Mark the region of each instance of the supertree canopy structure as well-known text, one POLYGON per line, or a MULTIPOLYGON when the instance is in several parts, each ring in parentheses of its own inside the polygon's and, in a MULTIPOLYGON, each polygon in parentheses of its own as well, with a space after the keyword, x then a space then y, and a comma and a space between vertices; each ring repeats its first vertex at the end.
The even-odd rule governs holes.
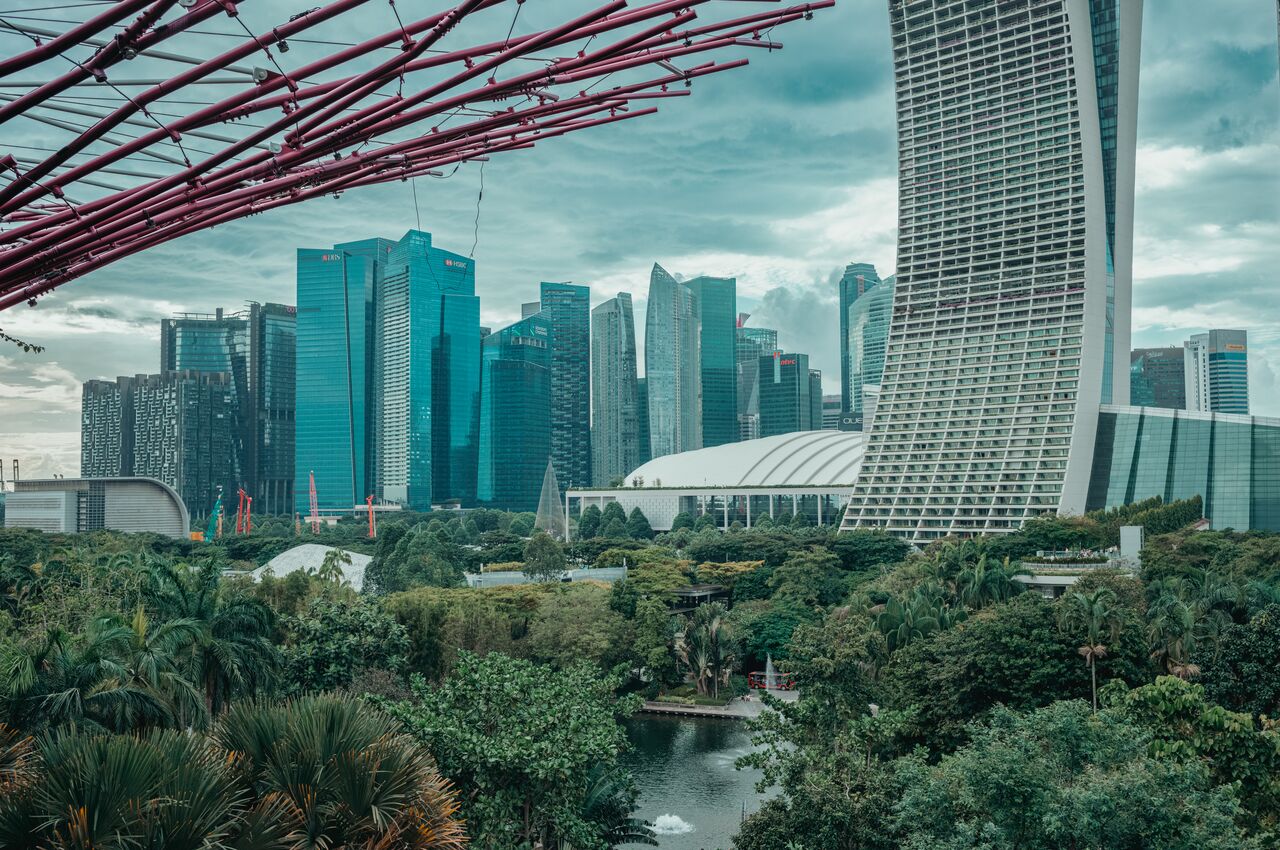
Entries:
POLYGON ((421 0, 345 0, 291 10, 283 0, 69 0, 0 12, 0 310, 28 301, 94 269, 179 236, 278 207, 373 184, 442 175, 442 170, 578 130, 655 113, 656 99, 686 95, 693 79, 746 65, 746 58, 712 59, 734 47, 778 49, 771 30, 834 4, 820 0, 707 22, 697 13, 733 0, 661 0, 633 7, 616 0, 575 16, 561 12, 572 0, 472 0, 423 16, 421 0), (251 18, 278 21, 264 30, 251 18))

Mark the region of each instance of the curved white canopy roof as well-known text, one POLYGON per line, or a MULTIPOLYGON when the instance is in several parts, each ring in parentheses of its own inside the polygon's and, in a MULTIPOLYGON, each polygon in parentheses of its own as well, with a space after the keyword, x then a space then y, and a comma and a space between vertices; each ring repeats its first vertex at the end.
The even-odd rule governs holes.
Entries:
POLYGON ((796 432, 690 451, 656 458, 627 475, 624 487, 631 487, 638 475, 644 478, 644 487, 718 487, 851 486, 856 479, 865 448, 865 435, 861 432, 821 430, 796 432))

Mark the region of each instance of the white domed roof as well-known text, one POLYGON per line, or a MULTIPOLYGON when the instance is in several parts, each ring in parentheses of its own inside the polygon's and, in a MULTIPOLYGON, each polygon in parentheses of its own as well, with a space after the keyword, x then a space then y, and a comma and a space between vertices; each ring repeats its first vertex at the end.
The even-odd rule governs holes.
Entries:
POLYGON ((624 487, 630 487, 638 476, 643 478, 643 486, 664 488, 818 486, 841 486, 854 484, 861 464, 865 447, 865 433, 853 431, 820 430, 795 432, 679 453, 654 459, 627 475, 624 487))

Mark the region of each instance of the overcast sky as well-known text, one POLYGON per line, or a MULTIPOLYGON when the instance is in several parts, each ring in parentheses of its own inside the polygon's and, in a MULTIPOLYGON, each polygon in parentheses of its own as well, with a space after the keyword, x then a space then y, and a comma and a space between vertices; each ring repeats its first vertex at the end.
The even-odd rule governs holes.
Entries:
MULTIPOLYGON (((534 150, 501 155, 486 164, 477 226, 478 165, 465 167, 448 180, 419 180, 417 211, 408 183, 374 188, 277 211, 193 235, 96 272, 41 300, 38 309, 20 307, 0 314, 3 330, 48 347, 40 356, 0 347, 0 458, 22 457, 25 476, 78 472, 80 382, 158 369, 158 320, 175 311, 210 311, 252 300, 294 303, 294 249, 374 236, 399 237, 417 221, 444 247, 467 254, 474 244, 483 322, 497 328, 519 318, 520 303, 536 299, 539 280, 590 284, 595 304, 621 291, 633 292, 641 338, 649 268, 656 261, 675 274, 737 276, 740 308, 753 313, 752 324, 779 328, 782 347, 809 353, 829 393, 839 391, 835 278, 849 260, 873 262, 884 276, 894 271, 897 163, 886 0, 839 0, 837 8, 774 33, 786 48, 778 53, 749 52, 750 67, 695 82, 692 97, 663 101, 659 115, 550 141, 534 150)), ((1142 55, 1135 235, 1134 346, 1178 344, 1188 335, 1214 326, 1249 330, 1252 412, 1280 417, 1280 109, 1275 0, 1157 0, 1146 3, 1142 55)), ((522 24, 547 24, 561 0, 545 0, 522 24)))

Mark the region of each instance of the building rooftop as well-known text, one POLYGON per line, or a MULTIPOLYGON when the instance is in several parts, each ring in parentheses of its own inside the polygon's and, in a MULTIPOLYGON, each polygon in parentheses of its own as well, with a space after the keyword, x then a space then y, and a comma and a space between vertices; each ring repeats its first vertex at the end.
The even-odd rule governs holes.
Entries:
POLYGON ((818 430, 795 432, 711 447, 655 458, 627 475, 624 487, 630 488, 638 477, 642 477, 644 488, 823 486, 853 485, 861 464, 865 446, 865 434, 853 431, 818 430))
MULTIPOLYGON (((256 581, 269 569, 275 577, 281 578, 293 572, 300 570, 313 573, 320 569, 328 552, 337 548, 315 543, 306 543, 294 547, 278 555, 251 573, 256 581)), ((345 579, 357 592, 362 589, 365 570, 372 559, 371 556, 348 550, 343 550, 348 553, 352 563, 341 567, 345 579)))

